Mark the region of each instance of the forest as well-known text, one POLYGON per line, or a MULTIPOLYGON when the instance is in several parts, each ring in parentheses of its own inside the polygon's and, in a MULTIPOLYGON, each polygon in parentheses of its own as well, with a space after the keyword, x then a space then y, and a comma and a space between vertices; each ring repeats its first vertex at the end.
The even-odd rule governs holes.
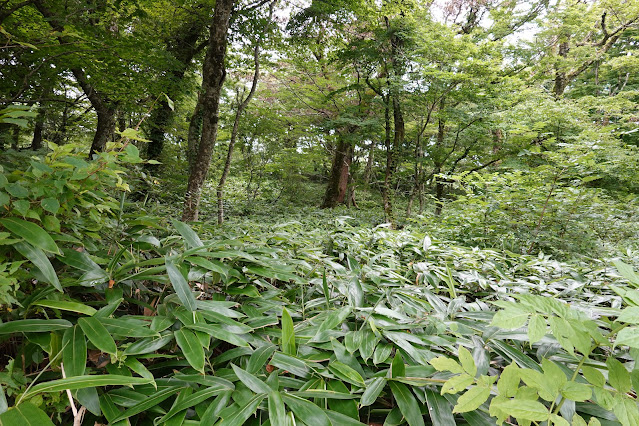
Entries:
POLYGON ((639 426, 639 0, 0 0, 0 426, 179 426, 458 426, 639 426))

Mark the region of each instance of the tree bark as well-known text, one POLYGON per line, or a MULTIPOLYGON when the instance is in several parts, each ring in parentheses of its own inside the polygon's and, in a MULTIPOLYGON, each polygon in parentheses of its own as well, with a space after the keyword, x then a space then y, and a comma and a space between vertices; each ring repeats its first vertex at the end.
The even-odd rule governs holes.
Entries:
POLYGON ((386 163, 384 184, 382 189, 383 207, 386 221, 390 224, 390 229, 396 229, 396 226, 393 211, 391 196, 391 183, 394 165, 393 164, 393 149, 391 139, 390 116, 390 106, 387 99, 385 110, 385 136, 384 143, 386 151, 386 163))
POLYGON ((237 0, 216 0, 213 19, 210 28, 209 42, 203 68, 202 97, 202 107, 203 121, 201 138, 189 177, 183 213, 182 220, 189 221, 197 220, 202 187, 208 172, 217 134, 219 118, 219 103, 223 84, 226 76, 225 61, 227 45, 227 36, 231 14, 237 0))
POLYGON ((330 177, 325 194, 324 200, 321 207, 324 208, 333 208, 345 202, 347 193, 349 172, 352 159, 352 147, 350 143, 344 140, 341 134, 334 152, 330 177))
POLYGON ((33 136, 31 144, 30 149, 35 151, 40 150, 43 146, 43 132, 45 116, 45 110, 43 106, 44 105, 40 105, 37 116, 35 121, 34 130, 33 136))

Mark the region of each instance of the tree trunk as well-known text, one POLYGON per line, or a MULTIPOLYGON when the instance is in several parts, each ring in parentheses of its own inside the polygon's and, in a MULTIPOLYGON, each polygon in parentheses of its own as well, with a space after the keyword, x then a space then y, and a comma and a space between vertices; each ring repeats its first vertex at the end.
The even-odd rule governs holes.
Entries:
POLYGON ((20 149, 19 148, 20 132, 20 127, 16 125, 14 125, 12 131, 11 145, 11 149, 16 150, 20 149))
POLYGON ((41 105, 40 105, 37 116, 35 121, 34 130, 33 136, 31 144, 30 149, 35 151, 40 150, 43 146, 43 132, 45 116, 45 108, 41 105))
POLYGON ((374 157, 374 147, 375 145, 373 141, 371 141, 369 147, 369 148, 366 165, 365 167, 363 180, 366 185, 369 185, 371 176, 374 157))
POLYGON ((345 202, 347 193, 349 172, 352 159, 352 147, 350 143, 346 141, 340 136, 339 140, 334 152, 331 172, 324 199, 321 208, 333 208, 345 202))
POLYGON ((202 97, 202 106, 203 122, 201 138, 189 177, 183 213, 182 220, 189 221, 197 220, 201 191, 209 169, 214 146, 216 141, 219 118, 219 102, 223 84, 226 76, 225 61, 227 42, 227 36, 231 14, 236 0, 216 0, 213 19, 210 28, 209 42, 203 68, 202 97))
POLYGON ((113 141, 115 135, 116 123, 116 109, 109 106, 102 106, 98 108, 95 107, 97 115, 97 126, 93 141, 90 150, 90 157, 99 152, 103 152, 106 148, 107 143, 113 141))
MULTIPOLYGON (((553 92, 556 99, 560 98, 564 93, 567 86, 569 82, 568 76, 566 72, 562 67, 563 63, 558 66, 556 64, 555 79, 553 88, 553 92)), ((560 58, 563 60, 566 58, 570 49, 569 41, 564 41, 560 43, 558 53, 560 58)))

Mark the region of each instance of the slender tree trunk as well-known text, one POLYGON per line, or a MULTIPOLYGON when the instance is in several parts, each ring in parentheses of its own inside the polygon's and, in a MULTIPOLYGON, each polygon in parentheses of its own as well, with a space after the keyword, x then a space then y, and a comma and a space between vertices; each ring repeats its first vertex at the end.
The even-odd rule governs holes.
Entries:
POLYGON ((97 115, 97 126, 93 141, 90 150, 90 156, 98 152, 103 152, 106 148, 107 143, 113 141, 115 135, 116 123, 116 110, 114 107, 106 106, 94 107, 97 115))
POLYGON ((20 132, 20 127, 16 125, 14 125, 12 131, 11 145, 11 149, 16 150, 20 149, 19 148, 20 132))
MULTIPOLYGON (((559 64, 559 66, 556 66, 554 83, 553 90, 554 95, 556 99, 562 97, 569 82, 568 76, 566 71, 562 68, 562 64, 559 64)), ((570 49, 569 41, 564 41, 560 43, 558 54, 562 61, 567 57, 570 49)))
POLYGON ((151 127, 149 133, 149 141, 147 145, 147 158, 155 160, 159 159, 164 147, 165 134, 169 123, 172 117, 172 110, 167 101, 163 99, 158 107, 154 109, 149 118, 149 122, 151 127))
POLYGON ((367 160, 364 172, 363 180, 366 185, 369 185, 371 176, 374 157, 374 148, 375 144, 372 140, 368 148, 368 153, 367 160))
MULTIPOLYGON (((441 181, 441 178, 437 176, 442 170, 443 162, 437 162, 433 173, 433 177, 435 185, 435 196, 436 200, 435 215, 438 216, 441 214, 443 205, 444 185, 441 181)), ((437 147, 443 147, 444 140, 445 134, 445 120, 440 119, 438 123, 438 128, 437 139, 436 143, 437 147)))
MULTIPOLYGON (((256 90, 260 74, 259 54, 260 52, 260 39, 258 38, 255 43, 253 59, 254 59, 254 72, 249 93, 242 101, 239 91, 237 94, 238 103, 227 154, 224 168, 217 187, 218 224, 223 224, 224 220, 224 188, 230 169, 234 147, 236 143, 239 130, 239 125, 241 117, 254 95, 256 90)), ((274 3, 271 3, 269 17, 269 24, 273 11, 274 3)))
POLYGON ((236 0, 216 0, 213 19, 210 28, 209 42, 203 68, 202 97, 202 104, 203 122, 201 138, 189 177, 182 219, 186 221, 197 220, 201 191, 208 172, 217 134, 219 118, 219 103, 223 84, 226 76, 225 61, 227 42, 227 36, 231 14, 236 0))

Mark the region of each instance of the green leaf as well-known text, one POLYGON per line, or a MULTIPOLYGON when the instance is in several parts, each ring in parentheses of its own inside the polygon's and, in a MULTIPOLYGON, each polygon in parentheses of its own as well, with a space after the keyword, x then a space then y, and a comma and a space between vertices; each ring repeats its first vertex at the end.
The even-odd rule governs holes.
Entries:
POLYGON ((514 363, 512 363, 505 368, 502 372, 497 383, 497 387, 500 395, 506 397, 515 397, 520 381, 519 367, 514 363))
POLYGON ((249 346, 247 341, 241 337, 224 329, 220 326, 215 324, 199 324, 194 324, 185 325, 187 328, 206 333, 212 336, 217 339, 225 341, 232 344, 236 346, 249 346))
POLYGON ((256 412, 257 408, 266 395, 259 394, 250 399, 243 405, 238 409, 233 411, 231 415, 226 418, 223 418, 221 422, 215 426, 242 426, 247 419, 256 412))
POLYGON ((338 361, 334 361, 328 364, 329 370, 339 378, 357 386, 361 387, 365 387, 364 381, 361 375, 355 370, 349 366, 345 364, 338 361))
POLYGON ((47 300, 41 300, 32 304, 32 306, 38 306, 74 312, 79 313, 90 316, 94 315, 97 311, 93 308, 82 303, 69 301, 47 300))
POLYGON ((617 335, 615 342, 614 341, 615 346, 625 345, 631 348, 639 348, 639 327, 626 327, 620 331, 617 335))
POLYGON ((218 386, 207 387, 187 396, 187 397, 180 401, 176 401, 167 414, 157 421, 158 424, 162 424, 172 417, 176 414, 200 403, 208 400, 212 397, 228 391, 228 387, 221 385, 216 385, 218 386))
POLYGON ((55 380, 38 384, 25 393, 24 398, 27 398, 39 393, 48 392, 59 392, 67 389, 72 390, 85 388, 105 386, 132 385, 139 385, 151 383, 150 379, 126 376, 105 374, 107 375, 86 375, 78 376, 55 380))
POLYGON ((87 344, 85 336, 80 326, 76 324, 75 326, 66 330, 63 336, 62 344, 63 348, 62 358, 65 372, 67 377, 78 376, 83 375, 85 370, 87 358, 87 344))
POLYGON ((275 391, 271 391, 268 395, 268 410, 269 418, 271 425, 286 425, 286 413, 285 406, 281 397, 280 393, 275 391))
POLYGON ((606 360, 606 364, 608 367, 608 380, 611 386, 621 393, 628 393, 631 389, 631 384, 630 375, 627 370, 621 362, 614 358, 610 357, 606 360))
POLYGON ((146 354, 154 352, 165 346, 170 342, 174 340, 173 332, 158 338, 148 338, 136 341, 125 349, 124 352, 125 355, 133 355, 146 354))
POLYGON ((127 357, 124 363, 128 368, 142 377, 152 380, 156 380, 153 375, 140 361, 133 357, 127 357))
POLYGON ((245 385, 252 391, 257 394, 270 394, 272 390, 268 385, 253 375, 242 369, 238 367, 234 364, 230 364, 233 370, 240 381, 245 385))
POLYGON ((173 219, 171 221, 173 225, 180 234, 184 239, 188 248, 190 249, 200 247, 204 245, 195 231, 187 224, 177 220, 173 219))
POLYGON ((306 424, 316 426, 332 426, 330 421, 325 413, 316 405, 304 399, 287 394, 283 394, 282 398, 286 405, 288 406, 298 419, 302 420, 306 424))
POLYGON ((401 353, 397 350, 391 364, 390 373, 390 377, 402 377, 406 375, 405 365, 401 353))
POLYGON ((464 390, 474 382, 474 377, 467 374, 463 374, 454 376, 448 380, 446 382, 442 387, 441 392, 442 395, 449 393, 455 394, 464 390))
POLYGON ((266 345, 256 349, 250 357, 246 369, 249 373, 254 374, 258 372, 266 365, 268 360, 276 349, 276 345, 266 345))
POLYGON ((453 409, 453 413, 462 413, 476 410, 478 408, 485 402, 486 402, 490 395, 490 388, 482 386, 477 386, 470 389, 458 398, 457 403, 453 409))
POLYGON ((588 400, 592 398, 592 389, 588 385, 571 381, 564 384, 560 390, 562 395, 566 398, 578 402, 582 402, 588 400))
POLYGON ((20 242, 13 245, 19 253, 23 255, 27 259, 37 268, 38 268, 46 280, 58 290, 62 292, 63 290, 56 273, 48 258, 42 250, 25 242, 20 242))
POLYGON ((368 406, 373 404, 377 399, 386 385, 386 379, 382 377, 377 377, 372 380, 367 386, 364 392, 361 397, 360 406, 368 406))
POLYGON ((404 417, 410 426, 424 426, 424 421, 418 404, 415 398, 406 385, 392 381, 389 384, 393 395, 404 417))
POLYGON ((55 320, 33 319, 28 319, 26 320, 17 320, 0 324, 0 334, 23 333, 36 332, 40 333, 66 329, 72 327, 72 324, 66 320, 55 320))
POLYGON ((547 324, 545 319, 543 316, 534 314, 530 318, 528 325, 528 336, 530 345, 534 344, 540 340, 545 336, 547 329, 547 324))
POLYGON ((142 401, 130 407, 114 419, 109 422, 113 423, 117 423, 117 422, 148 410, 159 405, 163 401, 172 396, 174 396, 180 387, 175 386, 164 389, 151 395, 142 401))
POLYGON ((5 185, 5 188, 8 193, 12 196, 16 198, 24 198, 28 197, 29 193, 29 191, 28 190, 18 183, 12 183, 5 185))
POLYGON ((606 382, 605 376, 597 369, 592 367, 586 366, 582 366, 582 373, 588 382, 600 388, 603 388, 606 382))
POLYGON ((477 368, 474 360, 470 352, 463 346, 459 346, 458 352, 458 356, 462 367, 466 373, 473 377, 477 374, 477 368))
POLYGON ((171 260, 168 257, 164 260, 169 278, 178 297, 184 307, 191 311, 195 311, 197 307, 195 298, 192 293, 188 283, 184 277, 171 260))
POLYGON ((617 319, 617 321, 622 322, 633 324, 639 324, 639 307, 633 306, 624 309, 621 313, 617 319))
POLYGON ((283 308, 282 313, 281 322, 282 332, 281 347, 283 352, 287 354, 295 356, 296 354, 295 333, 292 319, 286 308, 283 308))
POLYGON ((531 313, 512 307, 506 308, 508 309, 498 311, 494 316, 490 326, 495 326, 500 328, 509 330, 516 329, 523 327, 528 319, 531 313))
POLYGON ((46 231, 36 224, 20 219, 11 217, 0 219, 0 224, 16 235, 23 239, 31 245, 44 251, 57 254, 61 254, 59 249, 51 236, 46 231))
POLYGON ((60 204, 58 200, 54 198, 45 198, 41 200, 41 205, 44 210, 51 213, 55 215, 59 211, 60 207, 60 204))
POLYGON ((309 375, 310 369, 308 365, 303 361, 298 358, 285 354, 281 352, 275 352, 270 362, 270 364, 281 369, 289 372, 295 375, 306 379, 309 375))
POLYGON ((173 111, 175 110, 174 103, 169 97, 166 93, 163 93, 164 96, 168 106, 173 111))
POLYGON ((192 331, 182 328, 174 332, 175 339, 178 345, 182 350, 183 354, 191 366, 196 370, 204 373, 205 355, 204 350, 197 336, 192 331))
POLYGON ((115 342, 107 330, 98 318, 91 317, 83 317, 78 320, 78 323, 91 343, 97 348, 102 351, 111 354, 116 354, 117 350, 117 347, 115 342))
POLYGON ((495 401, 494 399, 491 405, 500 410, 514 417, 519 420, 544 421, 549 418, 550 413, 544 405, 537 401, 516 399, 507 399, 509 400, 495 401))
POLYGON ((639 287, 639 276, 636 274, 631 266, 625 263, 620 260, 613 260, 613 263, 617 269, 620 274, 636 287, 639 287))
POLYGON ((464 372, 463 368, 455 361, 453 359, 441 356, 442 357, 437 357, 430 360, 429 363, 438 371, 449 371, 455 374, 460 374, 464 372))
POLYGON ((457 426, 452 412, 452 408, 447 400, 440 395, 429 389, 426 389, 425 393, 428 410, 433 426, 457 426))
POLYGON ((45 412, 29 402, 25 402, 8 410, 0 415, 0 426, 54 426, 54 423, 50 419, 45 412))

